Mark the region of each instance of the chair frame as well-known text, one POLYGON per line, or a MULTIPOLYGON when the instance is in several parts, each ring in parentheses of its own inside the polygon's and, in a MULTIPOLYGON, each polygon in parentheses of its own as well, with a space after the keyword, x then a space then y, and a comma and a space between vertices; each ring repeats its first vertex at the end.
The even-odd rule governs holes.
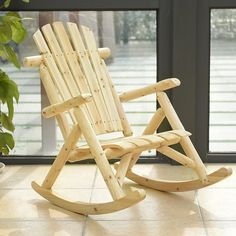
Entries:
MULTIPOLYGON (((187 191, 197 189, 211 185, 231 175, 232 169, 222 168, 208 175, 206 169, 200 158, 189 137, 190 134, 184 128, 165 92, 165 90, 171 89, 180 85, 180 81, 175 78, 171 78, 160 81, 152 85, 142 88, 125 92, 118 96, 114 96, 115 102, 118 106, 119 112, 123 114, 124 110, 120 104, 152 93, 156 93, 158 102, 160 106, 154 114, 149 123, 143 132, 143 138, 132 138, 125 137, 120 140, 131 140, 130 144, 124 143, 120 143, 122 149, 114 149, 114 141, 110 141, 104 147, 99 141, 85 109, 85 104, 89 104, 93 99, 92 94, 87 93, 72 97, 61 102, 57 102, 54 97, 56 96, 53 85, 50 81, 50 74, 48 69, 52 64, 52 58, 47 54, 42 53, 41 55, 24 58, 24 66, 31 67, 39 67, 41 79, 48 95, 51 105, 43 109, 42 113, 45 118, 56 117, 61 129, 65 142, 50 169, 41 186, 34 181, 31 186, 42 196, 54 204, 71 211, 86 215, 97 214, 104 214, 124 209, 131 206, 144 199, 146 195, 144 190, 140 189, 132 189, 127 192, 124 191, 123 186, 124 178, 126 177, 143 186, 159 190, 171 192, 180 191, 187 191), (53 185, 67 161, 79 161, 93 157, 111 194, 113 201, 104 203, 95 203, 75 202, 59 196, 52 190, 53 185), (198 179, 187 181, 174 181, 156 180, 139 175, 133 172, 133 168, 142 152, 148 148, 154 149, 185 166, 192 168, 198 175, 198 179), (62 114, 69 110, 75 118, 75 122, 71 130, 65 123, 62 114), (82 135, 83 135, 88 144, 89 152, 81 156, 81 148, 76 148, 76 146, 82 135), (173 130, 165 133, 155 134, 165 117, 173 130), (121 162, 115 164, 116 174, 112 169, 108 160, 119 157, 121 162), (186 154, 183 154, 170 147, 171 145, 179 142, 186 154), (152 145, 146 141, 152 141, 152 145), (131 148, 135 144, 137 148, 131 148)), ((108 58, 110 54, 110 49, 106 48, 99 48, 98 53, 102 59, 108 58)), ((126 137, 132 135, 131 131, 128 126, 123 132, 126 137)), ((46 25, 45 31, 51 27, 46 25)), ((41 42, 36 40, 37 45, 41 42)), ((80 52, 77 57, 81 57, 80 52)), ((127 124, 124 122, 123 127, 127 124)))

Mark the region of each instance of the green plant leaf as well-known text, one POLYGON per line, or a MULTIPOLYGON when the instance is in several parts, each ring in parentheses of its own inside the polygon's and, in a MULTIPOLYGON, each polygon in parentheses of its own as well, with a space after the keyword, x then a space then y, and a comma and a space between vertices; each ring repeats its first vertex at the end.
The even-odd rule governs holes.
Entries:
POLYGON ((21 18, 19 14, 18 13, 10 12, 3 16, 2 21, 11 26, 12 35, 11 38, 14 42, 19 43, 23 41, 26 35, 26 31, 21 21, 21 18))
POLYGON ((0 26, 0 43, 5 44, 11 41, 12 35, 12 30, 10 24, 6 23, 2 23, 1 21, 0 26))
POLYGON ((7 102, 9 98, 10 99, 16 98, 15 99, 18 104, 19 97, 19 93, 18 88, 15 82, 9 78, 7 74, 1 70, 0 71, 0 100, 1 100, 3 104, 7 102))
MULTIPOLYGON (((0 3, 0 8, 4 8, 2 7, 7 8, 10 6, 11 2, 11 0, 4 0, 3 3, 0 3)), ((28 3, 31 1, 29 0, 22 0, 22 2, 28 3)))
POLYGON ((22 23, 23 22, 17 21, 11 21, 13 22, 9 25, 11 25, 12 33, 12 40, 17 43, 19 43, 23 41, 26 35, 26 31, 22 23))
POLYGON ((8 115, 9 119, 12 121, 14 113, 13 99, 12 98, 8 98, 10 99, 7 99, 8 115))
POLYGON ((15 128, 12 122, 12 121, 5 113, 1 112, 0 115, 1 113, 0 120, 1 118, 1 123, 2 127, 3 127, 8 130, 12 132, 16 129, 15 128))
POLYGON ((8 155, 10 150, 14 148, 15 144, 12 134, 11 134, 7 132, 0 132, 0 152, 1 152, 6 155, 8 155))
MULTIPOLYGON (((7 95, 6 94, 4 98, 3 99, 1 95, 0 101, 1 100, 2 100, 2 104, 3 104, 7 103, 8 113, 8 117, 11 121, 13 118, 14 112, 13 97, 11 96, 7 97, 9 96, 7 95)), ((1 110, 0 113, 1 115, 1 110)), ((1 87, 1 83, 0 85, 1 87)), ((5 128, 7 128, 6 126, 5 128)))
POLYGON ((11 62, 18 68, 20 68, 20 64, 17 56, 15 52, 11 46, 7 45, 1 45, 0 43, 0 56, 6 59, 11 62))
POLYGON ((12 14, 7 13, 6 15, 2 16, 2 22, 11 24, 13 22, 17 21, 17 22, 21 20, 20 16, 19 16, 15 14, 14 15, 12 14))
POLYGON ((5 0, 4 3, 4 7, 7 8, 8 8, 11 2, 11 0, 5 0))

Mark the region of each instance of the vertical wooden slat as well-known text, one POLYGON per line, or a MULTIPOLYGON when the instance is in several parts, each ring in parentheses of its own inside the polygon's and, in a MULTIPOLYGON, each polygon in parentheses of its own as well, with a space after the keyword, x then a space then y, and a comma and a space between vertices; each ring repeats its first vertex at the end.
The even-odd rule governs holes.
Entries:
POLYGON ((123 132, 124 136, 131 136, 133 133, 131 129, 130 125, 128 121, 123 107, 121 103, 118 95, 116 91, 113 83, 106 66, 104 60, 101 60, 103 68, 106 73, 106 78, 108 78, 108 80, 111 90, 114 100, 116 106, 120 119, 123 128, 123 132))
POLYGON ((59 71, 55 62, 47 45, 40 30, 38 30, 33 36, 34 40, 37 45, 38 49, 39 49, 40 53, 43 53, 43 59, 49 70, 50 74, 53 79, 55 84, 60 92, 63 99, 68 99, 72 97, 71 93, 70 92, 61 75, 60 71, 59 71))
MULTIPOLYGON (((43 58, 46 65, 48 65, 50 77, 51 77, 55 86, 54 85, 54 90, 59 92, 60 90, 60 95, 62 99, 67 99, 71 97, 71 96, 64 83, 59 72, 55 63, 52 57, 49 49, 40 31, 41 30, 37 30, 35 34, 34 33, 33 38, 40 52, 43 53, 43 58)), ((68 127, 63 127, 66 126, 62 124, 66 119, 66 117, 62 115, 57 117, 57 121, 58 121, 62 131, 63 137, 66 137, 68 133, 68 127)), ((47 95, 50 96, 49 94, 47 91, 47 95)), ((46 87, 48 85, 45 85, 45 89, 46 87)))
MULTIPOLYGON (((40 77, 46 92, 49 100, 51 104, 53 104, 61 102, 61 98, 59 94, 57 92, 55 88, 55 84, 54 84, 52 79, 50 75, 48 70, 45 65, 41 64, 40 67, 40 77)), ((57 121, 62 133, 64 140, 68 137, 70 130, 69 124, 65 114, 61 114, 56 116, 57 121)))
MULTIPOLYGON (((56 124, 55 119, 45 119, 41 116, 42 136, 42 149, 44 153, 51 153, 55 151, 56 149, 57 142, 56 141, 56 124)), ((50 11, 51 12, 45 11, 40 11, 39 14, 38 22, 39 26, 40 27, 46 24, 47 23, 53 22, 54 16, 54 12, 50 11)), ((49 106, 50 102, 47 96, 46 91, 42 83, 40 83, 41 93, 41 106, 44 107, 49 106)))
MULTIPOLYGON (((67 99, 71 98, 73 95, 72 90, 71 92, 70 88, 66 82, 63 78, 60 71, 55 62, 54 57, 53 57, 49 48, 40 30, 38 30, 33 36, 34 40, 36 43, 41 53, 43 53, 43 59, 48 67, 49 71, 60 94, 64 100, 67 99)), ((75 122, 75 120, 73 116, 73 113, 69 112, 70 115, 73 122, 75 122)))
POLYGON ((99 85, 95 74, 89 59, 88 53, 87 53, 82 40, 80 33, 76 24, 72 23, 67 23, 67 27, 69 31, 74 47, 78 55, 79 60, 85 75, 87 79, 88 84, 93 94, 94 91, 96 99, 95 102, 101 117, 107 129, 107 132, 113 132, 112 127, 106 107, 105 102, 104 104, 103 96, 99 87, 99 85))
POLYGON ((96 74, 98 83, 102 92, 105 105, 111 121, 113 125, 114 131, 118 131, 123 130, 122 127, 119 116, 114 101, 109 84, 107 79, 106 74, 101 65, 101 58, 98 53, 98 51, 93 33, 92 32, 89 28, 82 26, 80 28, 82 33, 85 44, 85 46, 89 54, 91 63, 93 66, 95 73, 96 74))
MULTIPOLYGON (((46 40, 51 51, 54 59, 57 64, 62 76, 62 78, 68 89, 73 97, 77 96, 81 93, 80 92, 75 82, 72 74, 65 58, 64 54, 61 49, 56 37, 52 29, 50 24, 48 24, 44 26, 43 25, 42 30, 43 32, 46 40)), ((76 119, 71 111, 69 111, 69 113, 74 123, 76 119)), ((90 118, 90 122, 93 123, 91 120, 90 118)))
POLYGON ((44 36, 46 40, 54 58, 62 75, 62 77, 64 80, 64 82, 67 86, 72 96, 77 96, 80 92, 77 88, 77 86, 75 82, 68 66, 66 60, 58 42, 53 32, 50 24, 48 24, 44 26, 43 25, 42 29, 44 36))
MULTIPOLYGON (((64 27, 62 23, 60 22, 54 22, 53 24, 53 28, 57 36, 58 40, 66 58, 68 64, 73 75, 75 82, 79 89, 81 93, 90 93, 92 94, 95 99, 96 95, 93 90, 90 90, 87 84, 85 76, 83 72, 77 59, 77 56, 72 47, 71 44, 64 27)), ((94 127, 97 134, 101 133, 105 133, 105 127, 102 121, 99 113, 97 108, 95 104, 95 102, 91 102, 87 104, 86 105, 90 119, 93 120, 94 127)))

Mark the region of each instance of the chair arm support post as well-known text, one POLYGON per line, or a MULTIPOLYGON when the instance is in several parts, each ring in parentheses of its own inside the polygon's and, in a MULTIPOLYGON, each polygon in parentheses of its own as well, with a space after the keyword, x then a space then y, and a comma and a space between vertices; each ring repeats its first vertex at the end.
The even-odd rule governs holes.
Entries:
POLYGON ((147 86, 142 88, 129 91, 122 93, 119 97, 121 102, 126 102, 140 97, 148 95, 154 93, 163 91, 176 87, 180 85, 180 80, 179 80, 176 78, 170 78, 158 82, 155 84, 147 86))
POLYGON ((80 95, 72 98, 64 102, 51 105, 43 109, 42 113, 45 118, 49 118, 57 115, 61 113, 69 110, 73 108, 78 107, 92 100, 92 95, 90 94, 82 94, 80 95))

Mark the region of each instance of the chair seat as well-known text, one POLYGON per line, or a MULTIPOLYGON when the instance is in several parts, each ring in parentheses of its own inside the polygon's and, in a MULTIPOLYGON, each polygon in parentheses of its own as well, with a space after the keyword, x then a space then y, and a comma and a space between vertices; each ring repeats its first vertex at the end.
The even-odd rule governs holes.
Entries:
MULTIPOLYGON (((125 154, 130 152, 135 153, 153 149, 157 149, 162 146, 167 146, 175 144, 179 142, 182 137, 189 136, 192 134, 184 130, 172 130, 164 132, 160 133, 156 133, 151 135, 145 135, 134 137, 133 136, 129 137, 125 137, 114 139, 103 141, 101 141, 101 145, 106 154, 108 158, 118 157, 125 154)), ((83 156, 91 155, 90 149, 88 145, 83 145, 78 147, 77 147, 71 151, 69 160, 71 161, 78 156, 82 157, 83 156)))

